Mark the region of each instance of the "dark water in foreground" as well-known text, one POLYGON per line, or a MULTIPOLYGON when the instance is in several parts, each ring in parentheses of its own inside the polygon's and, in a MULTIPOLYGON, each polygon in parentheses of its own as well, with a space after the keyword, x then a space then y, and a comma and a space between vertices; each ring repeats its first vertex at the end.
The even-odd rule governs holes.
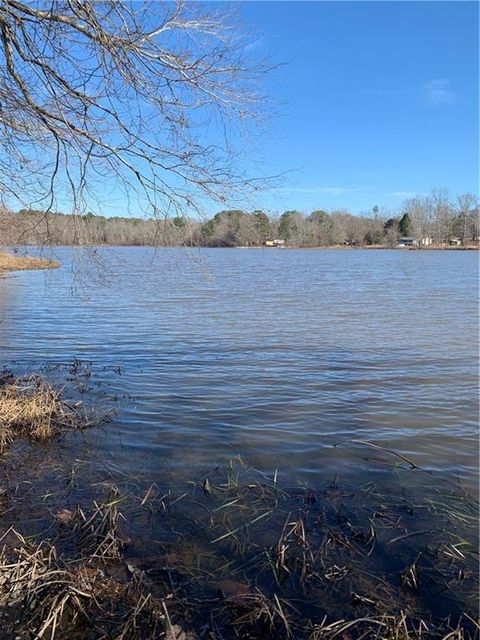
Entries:
POLYGON ((64 266, 54 271, 12 273, 0 280, 0 351, 3 364, 29 369, 70 362, 75 358, 92 361, 91 388, 99 381, 120 398, 118 419, 97 437, 96 447, 114 455, 115 463, 126 470, 144 473, 154 480, 160 472, 180 480, 239 454, 267 474, 277 471, 283 482, 315 485, 336 474, 357 478, 369 473, 349 440, 368 440, 400 452, 419 466, 443 472, 463 487, 476 493, 478 413, 477 252, 253 250, 161 250, 121 248, 102 251, 110 272, 104 282, 88 281, 83 291, 72 292, 72 283, 83 284, 71 271, 78 267, 70 248, 56 251, 64 266))

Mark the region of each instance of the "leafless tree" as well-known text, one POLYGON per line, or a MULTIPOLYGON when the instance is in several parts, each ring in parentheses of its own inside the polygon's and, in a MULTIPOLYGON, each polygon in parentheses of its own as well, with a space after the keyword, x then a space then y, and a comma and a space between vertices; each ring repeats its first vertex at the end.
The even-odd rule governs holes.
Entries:
POLYGON ((470 193, 465 193, 457 196, 457 214, 459 217, 461 237, 464 245, 470 240, 473 240, 477 235, 475 227, 478 229, 478 198, 474 195, 470 193), (473 227, 474 228, 469 230, 469 227, 473 227))
POLYGON ((206 199, 232 203, 257 187, 257 181, 244 173, 241 155, 246 125, 259 122, 266 101, 259 93, 260 80, 269 67, 265 61, 255 62, 230 13, 233 5, 193 2, 182 0, 147 2, 76 0, 0 0, 0 203, 16 200, 47 212, 55 208, 84 214, 94 198, 101 202, 121 190, 133 211, 156 217, 183 215, 203 207, 206 199))
POLYGON ((448 190, 444 188, 437 188, 432 190, 430 196, 433 207, 435 226, 435 232, 434 236, 435 240, 438 244, 447 244, 453 217, 453 208, 450 199, 450 195, 448 190))

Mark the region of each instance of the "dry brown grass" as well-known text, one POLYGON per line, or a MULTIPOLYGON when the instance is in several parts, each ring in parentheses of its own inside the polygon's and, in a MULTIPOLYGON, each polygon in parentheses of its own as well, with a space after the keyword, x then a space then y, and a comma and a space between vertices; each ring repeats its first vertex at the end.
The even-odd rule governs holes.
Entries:
POLYGON ((17 378, 10 374, 5 374, 0 380, 0 451, 4 450, 12 441, 20 437, 40 441, 48 440, 58 433, 66 429, 82 427, 86 424, 74 406, 67 404, 61 397, 61 392, 54 390, 50 383, 37 374, 24 378, 17 378))
POLYGON ((57 261, 27 256, 22 256, 12 255, 5 252, 0 252, 0 273, 3 271, 17 270, 46 269, 56 268, 60 265, 57 261))
POLYGON ((28 541, 15 531, 11 530, 16 539, 16 548, 11 550, 4 547, 0 553, 0 609, 2 613, 2 631, 9 634, 1 637, 43 640, 71 640, 96 639, 135 640, 169 638, 179 640, 187 640, 188 636, 182 632, 168 635, 169 626, 166 617, 166 607, 163 601, 154 597, 139 578, 118 580, 107 575, 106 564, 96 564, 97 559, 88 557, 67 563, 60 557, 56 548, 47 542, 35 544, 28 541))

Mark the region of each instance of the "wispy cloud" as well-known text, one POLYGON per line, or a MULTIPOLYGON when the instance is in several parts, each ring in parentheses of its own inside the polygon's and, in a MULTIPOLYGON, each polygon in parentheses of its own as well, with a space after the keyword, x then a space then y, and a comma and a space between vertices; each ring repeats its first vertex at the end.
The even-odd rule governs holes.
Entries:
POLYGON ((423 89, 426 100, 431 104, 452 104, 456 99, 456 93, 450 88, 448 79, 432 79, 424 84, 423 89))
POLYGON ((313 194, 317 194, 340 195, 353 189, 338 187, 280 187, 274 191, 283 192, 294 193, 313 194))
POLYGON ((244 48, 245 52, 251 52, 259 50, 264 48, 265 44, 265 41, 263 36, 259 37, 245 45, 244 48))
POLYGON ((407 198, 412 198, 418 196, 426 195, 427 194, 421 192, 403 191, 395 191, 397 192, 393 192, 389 195, 396 197, 407 198))
POLYGON ((392 192, 391 195, 397 197, 401 197, 408 198, 413 197, 418 194, 414 193, 416 192, 400 191, 395 191, 397 192, 392 192))

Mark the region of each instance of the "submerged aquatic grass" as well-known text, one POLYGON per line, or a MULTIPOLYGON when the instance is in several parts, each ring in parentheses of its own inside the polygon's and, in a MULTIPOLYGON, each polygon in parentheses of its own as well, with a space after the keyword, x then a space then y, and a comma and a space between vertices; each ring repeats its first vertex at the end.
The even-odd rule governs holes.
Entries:
POLYGON ((109 466, 108 481, 93 482, 91 470, 76 468, 78 491, 36 506, 48 516, 42 531, 21 534, 22 521, 2 537, 0 603, 5 629, 24 638, 122 638, 217 639, 287 639, 322 640, 368 638, 372 640, 472 640, 480 636, 476 621, 478 580, 475 524, 476 505, 465 495, 452 489, 393 493, 371 483, 354 489, 335 480, 321 488, 281 487, 278 480, 249 467, 240 459, 233 459, 228 465, 190 483, 190 487, 163 488, 117 473, 117 484, 109 466), (52 509, 52 505, 78 500, 76 508, 52 509), (86 500, 83 482, 90 482, 90 498, 86 500))

